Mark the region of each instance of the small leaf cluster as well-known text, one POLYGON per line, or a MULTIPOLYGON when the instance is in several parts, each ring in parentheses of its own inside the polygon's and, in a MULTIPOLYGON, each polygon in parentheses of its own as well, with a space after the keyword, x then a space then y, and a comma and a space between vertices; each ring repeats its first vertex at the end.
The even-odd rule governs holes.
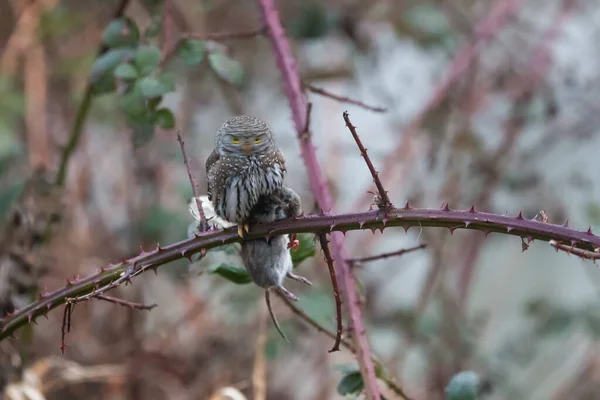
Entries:
POLYGON ((244 80, 245 73, 241 64, 226 53, 226 47, 216 42, 208 40, 207 41, 191 38, 181 39, 178 45, 178 54, 186 65, 189 67, 200 65, 206 58, 210 68, 216 75, 220 79, 234 86, 240 87, 244 80))
POLYGON ((138 146, 143 144, 153 136, 155 126, 165 129, 172 129, 175 125, 175 118, 171 110, 165 107, 159 107, 164 95, 175 90, 174 76, 170 73, 161 71, 161 51, 157 46, 145 43, 155 32, 147 31, 142 39, 138 26, 129 18, 124 17, 111 21, 104 30, 102 34, 102 43, 108 50, 97 58, 93 66, 90 78, 93 94, 98 95, 117 91, 118 97, 118 106, 125 115, 128 124, 133 130, 133 136, 134 144, 138 146))
MULTIPOLYGON (((358 396, 364 389, 364 381, 358 366, 354 365, 342 365, 337 368, 342 372, 342 377, 337 387, 338 394, 343 396, 354 397, 358 396)), ((385 372, 382 366, 379 362, 374 362, 376 376, 381 379, 386 380, 385 372)), ((386 400, 386 398, 382 395, 381 399, 386 400)))

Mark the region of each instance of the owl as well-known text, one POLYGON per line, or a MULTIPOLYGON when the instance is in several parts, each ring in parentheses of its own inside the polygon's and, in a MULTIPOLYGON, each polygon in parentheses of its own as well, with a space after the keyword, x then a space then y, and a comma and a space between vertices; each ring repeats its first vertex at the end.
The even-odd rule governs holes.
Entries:
POLYGON ((215 148, 206 161, 206 171, 208 183, 207 195, 214 207, 217 216, 229 222, 238 224, 238 234, 243 237, 243 232, 249 230, 248 221, 252 210, 261 196, 267 196, 282 187, 286 169, 284 156, 275 145, 273 134, 268 124, 259 118, 244 115, 234 117, 226 121, 217 131, 215 141, 215 148))

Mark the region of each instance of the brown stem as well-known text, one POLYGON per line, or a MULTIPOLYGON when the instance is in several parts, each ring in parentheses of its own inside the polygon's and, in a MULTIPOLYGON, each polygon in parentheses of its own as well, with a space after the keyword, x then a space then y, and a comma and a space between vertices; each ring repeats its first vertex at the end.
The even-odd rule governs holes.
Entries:
POLYGON ((303 86, 311 92, 330 98, 339 102, 351 104, 358 106, 367 110, 380 113, 387 112, 387 109, 382 107, 377 107, 368 105, 360 101, 352 99, 347 97, 336 95, 321 88, 316 87, 304 81, 303 86))
POLYGON ((585 259, 594 260, 600 259, 600 248, 597 248, 592 251, 579 249, 574 247, 559 243, 555 240, 550 240, 549 243, 551 246, 555 247, 557 251, 561 250, 570 254, 574 254, 577 256, 585 259))
POLYGON ((427 246, 426 244, 422 244, 417 246, 392 252, 384 253, 377 255, 359 258, 353 258, 347 259, 347 262, 354 264, 370 262, 383 259, 388 259, 386 258, 401 256, 408 253, 422 249, 426 248, 427 246))
POLYGON ((199 228, 202 233, 208 229, 208 225, 207 220, 202 207, 202 203, 199 192, 198 185, 193 175, 187 154, 185 148, 185 144, 180 129, 177 134, 177 140, 179 141, 185 165, 193 192, 196 204, 198 208, 200 219, 199 224, 199 228))
POLYGON ((377 205, 381 209, 385 211, 393 206, 389 198, 387 191, 385 190, 376 170, 368 154, 366 149, 357 133, 355 126, 353 126, 349 118, 349 114, 346 110, 343 114, 343 118, 355 141, 373 178, 373 180, 377 188, 379 195, 380 200, 377 205))
POLYGON ((186 33, 182 34, 182 38, 186 38, 202 40, 206 40, 221 41, 225 40, 246 39, 255 38, 253 37, 259 36, 265 33, 266 29, 264 26, 260 28, 249 31, 214 33, 186 33))
POLYGON ((116 304, 134 309, 147 310, 151 310, 158 305, 154 303, 150 305, 145 305, 140 303, 132 302, 114 297, 100 294, 96 296, 96 298, 116 304))
POLYGON ((325 232, 319 235, 320 244, 324 254, 325 259, 327 263, 332 283, 335 302, 336 307, 337 329, 334 345, 329 351, 330 352, 339 351, 339 347, 342 336, 343 329, 341 307, 341 299, 340 295, 332 257, 329 248, 325 232))

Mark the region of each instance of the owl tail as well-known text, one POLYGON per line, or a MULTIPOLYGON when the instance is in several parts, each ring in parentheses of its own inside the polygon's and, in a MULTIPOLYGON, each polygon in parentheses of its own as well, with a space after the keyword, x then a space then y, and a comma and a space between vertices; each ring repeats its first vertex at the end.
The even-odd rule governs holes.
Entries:
POLYGON ((282 331, 280 326, 272 309, 272 307, 270 299, 270 289, 266 289, 265 292, 265 299, 268 310, 271 318, 276 328, 280 334, 286 341, 286 342, 290 343, 286 336, 285 335, 282 331))

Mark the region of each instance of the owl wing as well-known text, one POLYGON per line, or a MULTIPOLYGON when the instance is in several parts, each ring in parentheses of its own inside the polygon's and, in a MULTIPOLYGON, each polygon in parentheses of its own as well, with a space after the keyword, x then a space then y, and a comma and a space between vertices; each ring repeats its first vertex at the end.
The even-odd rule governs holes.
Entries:
POLYGON ((209 156, 206 161, 206 173, 208 185, 207 191, 208 199, 212 201, 213 200, 212 191, 213 184, 212 183, 216 177, 214 177, 214 171, 212 171, 213 167, 219 162, 220 157, 216 150, 213 151, 209 156))
POLYGON ((280 166, 282 171, 282 175, 284 175, 287 171, 285 162, 285 158, 282 152, 278 149, 276 151, 275 149, 274 155, 275 163, 278 163, 280 166))

